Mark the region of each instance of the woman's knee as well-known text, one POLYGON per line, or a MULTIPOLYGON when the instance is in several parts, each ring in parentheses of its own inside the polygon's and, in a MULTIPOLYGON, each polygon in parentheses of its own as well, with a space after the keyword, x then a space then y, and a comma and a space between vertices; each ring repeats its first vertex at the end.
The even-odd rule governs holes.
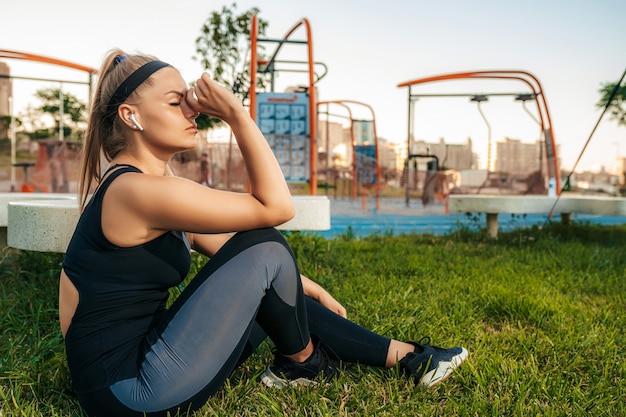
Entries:
POLYGON ((255 229, 236 233, 231 240, 241 240, 250 244, 256 244, 261 243, 266 241, 269 242, 273 241, 278 242, 288 247, 288 244, 281 232, 274 228, 264 228, 260 229, 255 229))

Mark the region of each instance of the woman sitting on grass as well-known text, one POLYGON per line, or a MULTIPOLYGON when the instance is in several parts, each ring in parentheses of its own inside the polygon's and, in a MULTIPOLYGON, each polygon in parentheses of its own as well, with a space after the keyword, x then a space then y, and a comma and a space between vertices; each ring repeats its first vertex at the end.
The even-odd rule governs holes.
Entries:
POLYGON ((269 336, 276 348, 275 359, 259 379, 267 386, 306 385, 337 376, 340 361, 391 368, 396 366, 423 386, 433 386, 446 378, 468 355, 463 347, 447 349, 392 340, 358 326, 345 318, 345 309, 319 285, 300 275, 291 249, 275 227, 294 217, 292 199, 280 168, 268 144, 238 99, 204 73, 190 89, 175 68, 148 55, 127 55, 119 50, 111 52, 103 62, 90 116, 81 169, 80 198, 82 213, 66 254, 60 278, 60 319, 74 391, 89 416, 157 416, 198 409, 220 388, 227 377, 269 336), (249 174, 250 194, 215 190, 173 175, 167 163, 175 153, 195 148, 197 128, 194 120, 201 113, 220 118, 232 127, 249 174), (168 310, 168 289, 185 279, 190 266, 190 248, 211 258, 168 310), (101 154, 109 161, 108 168, 101 176, 101 154), (92 198, 87 197, 96 185, 92 198))

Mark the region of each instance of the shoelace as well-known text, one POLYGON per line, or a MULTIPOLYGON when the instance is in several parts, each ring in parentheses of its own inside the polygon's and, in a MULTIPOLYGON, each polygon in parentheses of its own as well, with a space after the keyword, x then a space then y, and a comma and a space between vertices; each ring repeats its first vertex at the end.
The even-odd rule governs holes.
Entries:
POLYGON ((416 344, 421 346, 422 348, 425 344, 437 351, 444 352, 446 351, 446 349, 441 347, 431 345, 431 338, 428 336, 423 336, 416 344))
POLYGON ((431 338, 429 336, 425 336, 421 338, 417 343, 421 345, 430 345, 431 341, 431 338))

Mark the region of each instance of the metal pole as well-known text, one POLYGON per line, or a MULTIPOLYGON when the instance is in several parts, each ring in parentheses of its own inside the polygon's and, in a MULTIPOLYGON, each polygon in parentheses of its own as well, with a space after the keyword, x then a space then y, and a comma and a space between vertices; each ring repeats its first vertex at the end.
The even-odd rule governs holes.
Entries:
POLYGON ((11 184, 11 191, 16 191, 16 166, 15 168, 16 160, 16 126, 15 119, 13 111, 13 98, 9 96, 9 110, 10 116, 11 138, 11 168, 10 172, 11 184))
POLYGON ((64 107, 64 102, 63 93, 62 89, 63 85, 62 83, 59 83, 59 135, 59 141, 63 142, 64 138, 64 131, 63 133, 64 127, 63 123, 64 107))
POLYGON ((487 162, 487 169, 490 173, 492 170, 492 144, 491 131, 491 127, 481 108, 481 102, 479 101, 477 106, 480 113, 488 129, 488 139, 487 162))
POLYGON ((409 173, 410 165, 409 160, 409 156, 411 152, 411 143, 412 125, 411 121, 412 117, 412 100, 411 87, 409 84, 408 89, 408 110, 407 145, 407 153, 404 172, 405 176, 405 205, 408 209, 409 205, 409 177, 410 179, 409 173))
POLYGON ((329 137, 330 133, 329 124, 329 113, 330 109, 329 108, 330 104, 328 102, 326 105, 326 124, 325 128, 326 140, 326 162, 325 166, 326 178, 326 195, 328 195, 330 176, 330 142, 329 137))
POLYGON ((488 97, 485 95, 475 95, 469 100, 476 102, 478 110, 487 127, 488 131, 488 138, 487 161, 487 171, 491 173, 492 158, 491 127, 486 117, 483 112, 481 107, 481 103, 488 100, 488 97))
POLYGON ((543 175, 543 150, 545 146, 545 138, 542 145, 542 137, 544 132, 542 128, 542 124, 540 120, 532 114, 532 112, 527 108, 526 103, 529 100, 535 99, 537 95, 531 94, 521 94, 514 99, 522 102, 523 109, 529 116, 539 127, 539 135, 538 139, 539 151, 539 172, 542 177, 543 175))

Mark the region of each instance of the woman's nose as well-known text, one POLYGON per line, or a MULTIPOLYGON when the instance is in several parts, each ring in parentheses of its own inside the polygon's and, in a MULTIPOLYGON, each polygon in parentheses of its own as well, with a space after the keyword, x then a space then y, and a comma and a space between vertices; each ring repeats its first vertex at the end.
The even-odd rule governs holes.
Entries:
POLYGON ((198 117, 200 113, 194 110, 193 110, 185 98, 184 96, 181 102, 181 109, 183 113, 184 117, 188 118, 189 119, 194 119, 198 117))

